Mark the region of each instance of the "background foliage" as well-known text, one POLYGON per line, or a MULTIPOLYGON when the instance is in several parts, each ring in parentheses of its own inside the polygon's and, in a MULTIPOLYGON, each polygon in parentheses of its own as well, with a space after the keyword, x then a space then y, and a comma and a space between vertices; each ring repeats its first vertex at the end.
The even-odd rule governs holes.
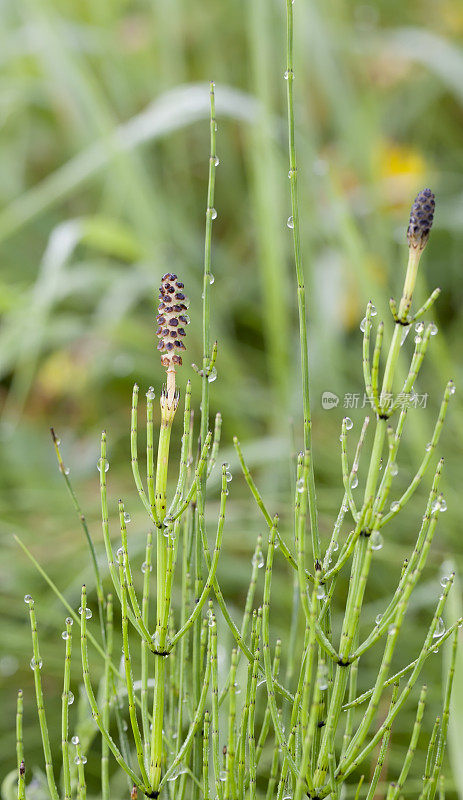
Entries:
MULTIPOLYGON (((85 545, 55 463, 48 428, 52 423, 61 436, 63 453, 97 541, 99 537, 96 464, 101 427, 109 431, 112 498, 124 496, 133 516, 133 541, 141 544, 146 525, 130 482, 128 424, 132 382, 158 390, 163 375, 154 349, 153 294, 166 268, 181 274, 191 299, 187 364, 200 356, 200 292, 208 147, 208 79, 216 80, 219 164, 213 258, 215 285, 212 329, 219 341, 218 378, 213 387, 212 410, 224 413, 224 459, 234 464, 229 448, 232 434, 238 434, 272 508, 284 517, 289 483, 289 457, 301 436, 294 282, 286 221, 289 211, 284 92, 284 5, 276 0, 201 2, 194 0, 74 3, 69 0, 6 0, 1 4, 0 49, 0 244, 3 264, 0 276, 1 531, 0 776, 14 766, 14 691, 21 685, 26 695, 25 741, 30 762, 41 758, 33 706, 29 630, 22 598, 26 591, 35 595, 42 632, 46 682, 51 717, 58 715, 62 663, 61 621, 65 613, 19 551, 11 533, 20 535, 77 607, 80 583, 90 577, 85 545)), ((338 439, 344 394, 360 392, 359 408, 348 411, 357 426, 363 417, 359 325, 369 297, 386 319, 388 295, 401 286, 406 254, 404 235, 410 202, 421 187, 429 184, 437 195, 436 221, 421 271, 420 294, 438 284, 444 290, 434 313, 440 334, 434 339, 418 391, 429 394, 428 409, 436 411, 447 377, 453 377, 458 388, 441 445, 447 461, 443 485, 448 505, 423 587, 414 605, 409 642, 411 658, 422 611, 437 595, 441 563, 452 554, 462 568, 459 499, 463 430, 461 424, 462 305, 461 252, 463 222, 461 123, 463 98, 463 9, 453 0, 361 3, 348 0, 296 0, 296 91, 301 208, 310 317, 314 438, 322 530, 327 530, 341 493, 338 439), (326 389, 341 396, 339 408, 324 412, 319 398, 326 389)), ((228 596, 240 603, 251 551, 260 522, 236 476, 219 577, 228 596)), ((417 500, 380 554, 374 592, 387 593, 389 568, 396 572, 422 512, 417 500)), ((403 485, 432 429, 428 412, 414 413, 409 430, 409 463, 401 465, 403 485)), ((281 607, 272 619, 283 631, 291 594, 287 572, 280 564, 281 607)), ((440 658, 427 667, 429 679, 440 677, 440 658)), ((369 608, 372 620, 380 607, 372 594, 369 608)))

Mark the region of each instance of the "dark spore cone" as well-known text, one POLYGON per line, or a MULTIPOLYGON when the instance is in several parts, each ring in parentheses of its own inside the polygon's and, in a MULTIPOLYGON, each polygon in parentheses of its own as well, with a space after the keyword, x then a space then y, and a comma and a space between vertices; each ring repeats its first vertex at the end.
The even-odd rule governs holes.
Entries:
POLYGON ((157 348, 162 355, 161 360, 162 364, 168 369, 182 364, 182 358, 177 351, 185 350, 185 346, 182 340, 186 333, 184 326, 188 325, 189 319, 186 313, 188 302, 183 292, 184 284, 178 280, 177 275, 167 272, 162 279, 160 290, 158 312, 156 319, 158 325, 157 334, 159 341, 157 348))
POLYGON ((422 251, 426 245, 433 222, 435 207, 435 196, 429 188, 424 188, 416 197, 411 207, 410 218, 407 234, 407 238, 409 247, 422 251))

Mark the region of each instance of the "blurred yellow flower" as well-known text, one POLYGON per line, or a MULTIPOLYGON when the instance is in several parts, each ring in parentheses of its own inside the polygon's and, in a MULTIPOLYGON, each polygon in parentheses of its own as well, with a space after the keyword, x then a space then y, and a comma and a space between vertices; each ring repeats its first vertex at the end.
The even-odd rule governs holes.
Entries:
POLYGON ((373 156, 375 178, 381 182, 381 193, 387 205, 409 205, 411 195, 428 182, 431 169, 421 152, 411 146, 404 145, 388 140, 382 140, 378 144, 373 156))

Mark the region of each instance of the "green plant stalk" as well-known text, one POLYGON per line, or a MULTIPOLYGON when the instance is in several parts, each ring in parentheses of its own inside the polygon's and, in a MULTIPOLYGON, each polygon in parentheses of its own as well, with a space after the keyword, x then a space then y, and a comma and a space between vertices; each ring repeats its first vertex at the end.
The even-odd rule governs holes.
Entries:
POLYGON ((23 735, 23 694, 22 690, 19 690, 17 696, 16 727, 16 746, 17 768, 18 779, 17 786, 17 794, 18 800, 25 800, 25 765, 24 758, 23 735))
POLYGON ((53 428, 51 428, 51 434, 60 471, 63 476, 65 483, 72 500, 75 510, 77 513, 89 547, 95 578, 98 603, 98 607, 103 644, 105 640, 104 609, 104 596, 100 572, 93 542, 84 513, 82 511, 69 476, 69 471, 64 465, 60 450, 60 441, 57 437, 53 428))
POLYGON ((210 329, 210 304, 212 228, 214 209, 216 162, 216 131, 214 83, 210 81, 210 149, 206 217, 205 239, 204 250, 203 299, 202 331, 203 343, 202 376, 201 412, 200 433, 200 447, 204 443, 209 427, 209 375, 211 356, 210 329))
POLYGON ((209 785, 209 736, 210 718, 209 713, 207 710, 204 715, 203 732, 203 779, 202 792, 204 800, 209 800, 210 796, 209 785))
POLYGON ((429 790, 429 784, 431 779, 432 769, 432 764, 435 757, 439 731, 441 721, 439 715, 435 721, 428 747, 423 778, 423 787, 418 800, 424 800, 427 798, 429 790))
MULTIPOLYGON (((380 750, 374 772, 369 785, 366 800, 374 800, 376 790, 380 778, 388 748, 392 724, 391 722, 386 728, 383 735, 381 743, 380 750)), ((397 697, 399 686, 395 683, 393 690, 390 706, 391 709, 395 704, 397 697)))
POLYGON ((237 654, 236 649, 233 649, 231 655, 231 676, 229 692, 228 732, 228 738, 226 760, 226 770, 225 797, 236 797, 236 791, 235 769, 236 741, 236 674, 237 654))
POLYGON ((447 739, 451 698, 453 685, 455 674, 455 667, 458 644, 458 627, 453 636, 452 649, 445 691, 441 727, 435 763, 430 782, 428 796, 429 800, 433 800, 437 788, 437 784, 440 776, 443 762, 447 739))
POLYGON ((29 610, 32 638, 34 666, 33 668, 36 699, 43 750, 45 762, 45 769, 50 796, 52 800, 59 800, 59 795, 54 778, 52 756, 43 698, 43 693, 40 673, 41 661, 34 603, 32 599, 29 603, 29 610))
MULTIPOLYGON (((372 553, 366 537, 360 535, 355 549, 345 613, 341 635, 341 660, 348 663, 362 605, 365 587, 368 576, 372 553)), ((332 738, 337 726, 347 684, 348 668, 339 664, 336 670, 332 695, 325 729, 321 744, 314 781, 316 787, 322 786, 328 767, 328 754, 332 745, 332 738)), ((382 455, 388 424, 387 410, 381 406, 382 414, 376 419, 376 428, 364 494, 364 506, 372 501, 376 493, 382 455)), ((391 392, 402 340, 402 325, 396 323, 394 329, 383 378, 381 397, 387 397, 391 392)), ((400 318, 404 319, 409 310, 417 273, 419 259, 411 247, 409 254, 409 258, 399 311, 400 318)), ((371 304, 368 304, 364 336, 369 336, 371 304)), ((373 521, 370 513, 365 521, 367 529, 373 521)), ((291 0, 286 1, 291 5, 291 0)))
POLYGON ((427 688, 424 684, 421 691, 417 709, 416 717, 408 750, 397 782, 389 786, 386 800, 395 800, 402 791, 415 754, 422 723, 425 708, 427 688))
POLYGON ((200 698, 187 734, 181 747, 174 759, 162 778, 159 788, 160 791, 181 762, 188 757, 192 747, 195 736, 203 718, 204 710, 209 686, 211 670, 211 626, 209 626, 209 631, 206 661, 206 668, 200 698))
POLYGON ((321 558, 321 554, 316 501, 311 431, 312 426, 309 390, 309 370, 306 298, 300 239, 300 230, 298 200, 294 110, 293 85, 294 76, 293 53, 293 7, 292 0, 286 0, 287 18, 287 67, 285 76, 287 80, 287 93, 288 125, 291 205, 293 224, 293 234, 294 254, 297 284, 297 292, 301 354, 304 430, 304 449, 309 455, 309 478, 308 482, 309 512, 311 527, 313 556, 314 561, 321 558))
POLYGON ((214 778, 217 797, 221 800, 223 799, 223 784, 220 778, 220 756, 219 751, 220 747, 219 738, 219 706, 218 683, 217 643, 217 627, 214 614, 210 606, 210 619, 213 623, 211 638, 211 671, 212 693, 212 748, 214 772, 214 778))
POLYGON ((109 748, 113 754, 116 761, 123 771, 128 775, 132 782, 142 792, 149 791, 149 787, 144 786, 136 774, 125 761, 120 751, 108 731, 103 724, 103 719, 101 714, 91 685, 88 655, 87 640, 87 623, 85 611, 87 607, 86 598, 86 588, 84 584, 82 588, 81 601, 82 612, 80 616, 81 640, 82 673, 85 687, 90 705, 93 718, 109 748))
MULTIPOLYGON (((104 686, 103 703, 102 722, 106 730, 109 730, 110 724, 110 710, 112 690, 113 684, 112 680, 111 663, 113 647, 113 599, 111 594, 108 594, 106 604, 106 655, 104 673, 104 686)), ((102 800, 109 800, 110 796, 109 783, 109 748, 106 740, 102 737, 101 774, 101 782, 102 800)))
POLYGON ((296 765, 288 749, 275 700, 275 683, 273 679, 270 654, 269 631, 269 616, 270 604, 271 582, 273 563, 273 558, 276 535, 277 522, 278 518, 275 516, 273 525, 271 529, 268 546, 266 567, 264 584, 262 626, 262 634, 264 666, 267 688, 268 702, 277 739, 282 751, 288 762, 288 766, 295 778, 297 778, 299 773, 296 765))
POLYGON ((84 765, 82 758, 83 756, 81 745, 79 740, 76 744, 76 758, 78 778, 77 793, 78 800, 86 800, 86 785, 84 765))
POLYGON ((62 699, 62 731, 61 742, 63 765, 63 778, 64 800, 71 800, 72 796, 69 751, 68 731, 69 709, 69 700, 71 669, 72 637, 72 621, 69 617, 66 621, 66 638, 65 653, 64 676, 62 699))
POLYGON ((149 785, 149 781, 144 762, 144 749, 137 718, 135 705, 132 669, 128 635, 127 598, 126 584, 124 578, 124 552, 119 556, 119 569, 121 589, 121 616, 123 643, 123 654, 129 713, 139 768, 145 785, 149 785))
POLYGON ((137 434, 138 428, 138 400, 139 388, 137 384, 134 384, 132 396, 131 427, 131 462, 134 481, 138 492, 144 506, 149 516, 155 525, 159 527, 159 521, 157 517, 154 501, 151 505, 147 498, 140 474, 138 460, 138 438, 137 434))

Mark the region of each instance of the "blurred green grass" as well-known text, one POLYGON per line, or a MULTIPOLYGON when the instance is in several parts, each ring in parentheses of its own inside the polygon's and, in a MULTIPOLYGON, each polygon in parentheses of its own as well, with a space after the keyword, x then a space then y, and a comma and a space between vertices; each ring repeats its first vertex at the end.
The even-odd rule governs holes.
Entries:
MULTIPOLYGON (((25 744, 33 762, 40 758, 32 705, 29 634, 21 596, 30 591, 36 598, 43 636, 49 695, 56 700, 52 719, 57 719, 61 663, 61 609, 13 543, 12 532, 22 537, 74 602, 88 564, 82 538, 55 464, 47 427, 53 424, 62 438, 64 455, 98 543, 99 535, 96 462, 101 428, 109 430, 113 498, 123 495, 136 508, 129 472, 128 416, 132 382, 158 390, 163 377, 154 349, 153 294, 166 268, 181 274, 191 299, 187 364, 200 358, 200 289, 207 168, 208 79, 216 80, 219 164, 213 257, 214 285, 213 335, 219 339, 218 378, 213 385, 212 411, 223 411, 225 459, 234 464, 229 448, 233 433, 240 437, 272 509, 287 513, 293 419, 298 443, 300 411, 294 281, 286 219, 289 213, 285 115, 283 3, 258 0, 252 3, 188 1, 59 3, 54 0, 8 0, 2 5, 0 99, 0 249, 0 356, 1 444, 0 523, 2 540, 0 694, 0 775, 14 765, 14 694, 21 685, 29 702, 25 744)), ((463 9, 451 1, 356 3, 344 0, 296 0, 296 99, 303 244, 309 300, 315 448, 322 528, 327 533, 339 494, 340 468, 336 444, 343 410, 322 411, 321 391, 362 393, 359 323, 369 297, 387 320, 389 293, 399 291, 405 259, 404 236, 410 202, 421 187, 430 184, 438 197, 435 227, 423 263, 419 295, 439 284, 443 291, 434 315, 439 328, 419 387, 434 414, 448 376, 461 386, 463 355, 461 258, 463 215, 461 124, 463 95, 463 9)), ((442 560, 452 553, 460 570, 461 393, 456 394, 440 449, 447 456, 444 484, 448 505, 426 581, 433 581, 442 560)), ((244 585, 232 580, 262 526, 249 505, 241 480, 234 478, 234 509, 225 543, 221 572, 228 595, 239 605, 244 585)), ((403 485, 434 425, 429 412, 410 414, 407 455, 397 479, 403 485)), ((422 510, 417 500, 382 552, 381 562, 393 568, 404 555, 403 541, 410 543, 422 510)), ((403 658, 416 652, 423 609, 417 606, 403 658)), ((388 595, 390 569, 379 572, 375 588, 388 595)), ((281 570, 279 596, 290 598, 287 572, 281 570)), ((287 607, 274 620, 275 630, 284 629, 287 607)), ((428 665, 431 678, 437 680, 440 665, 428 665)), ((407 720, 396 736, 406 741, 407 720)), ((141 537, 146 523, 140 517, 136 530, 141 537)), ((359 424, 361 408, 348 413, 359 424)))

